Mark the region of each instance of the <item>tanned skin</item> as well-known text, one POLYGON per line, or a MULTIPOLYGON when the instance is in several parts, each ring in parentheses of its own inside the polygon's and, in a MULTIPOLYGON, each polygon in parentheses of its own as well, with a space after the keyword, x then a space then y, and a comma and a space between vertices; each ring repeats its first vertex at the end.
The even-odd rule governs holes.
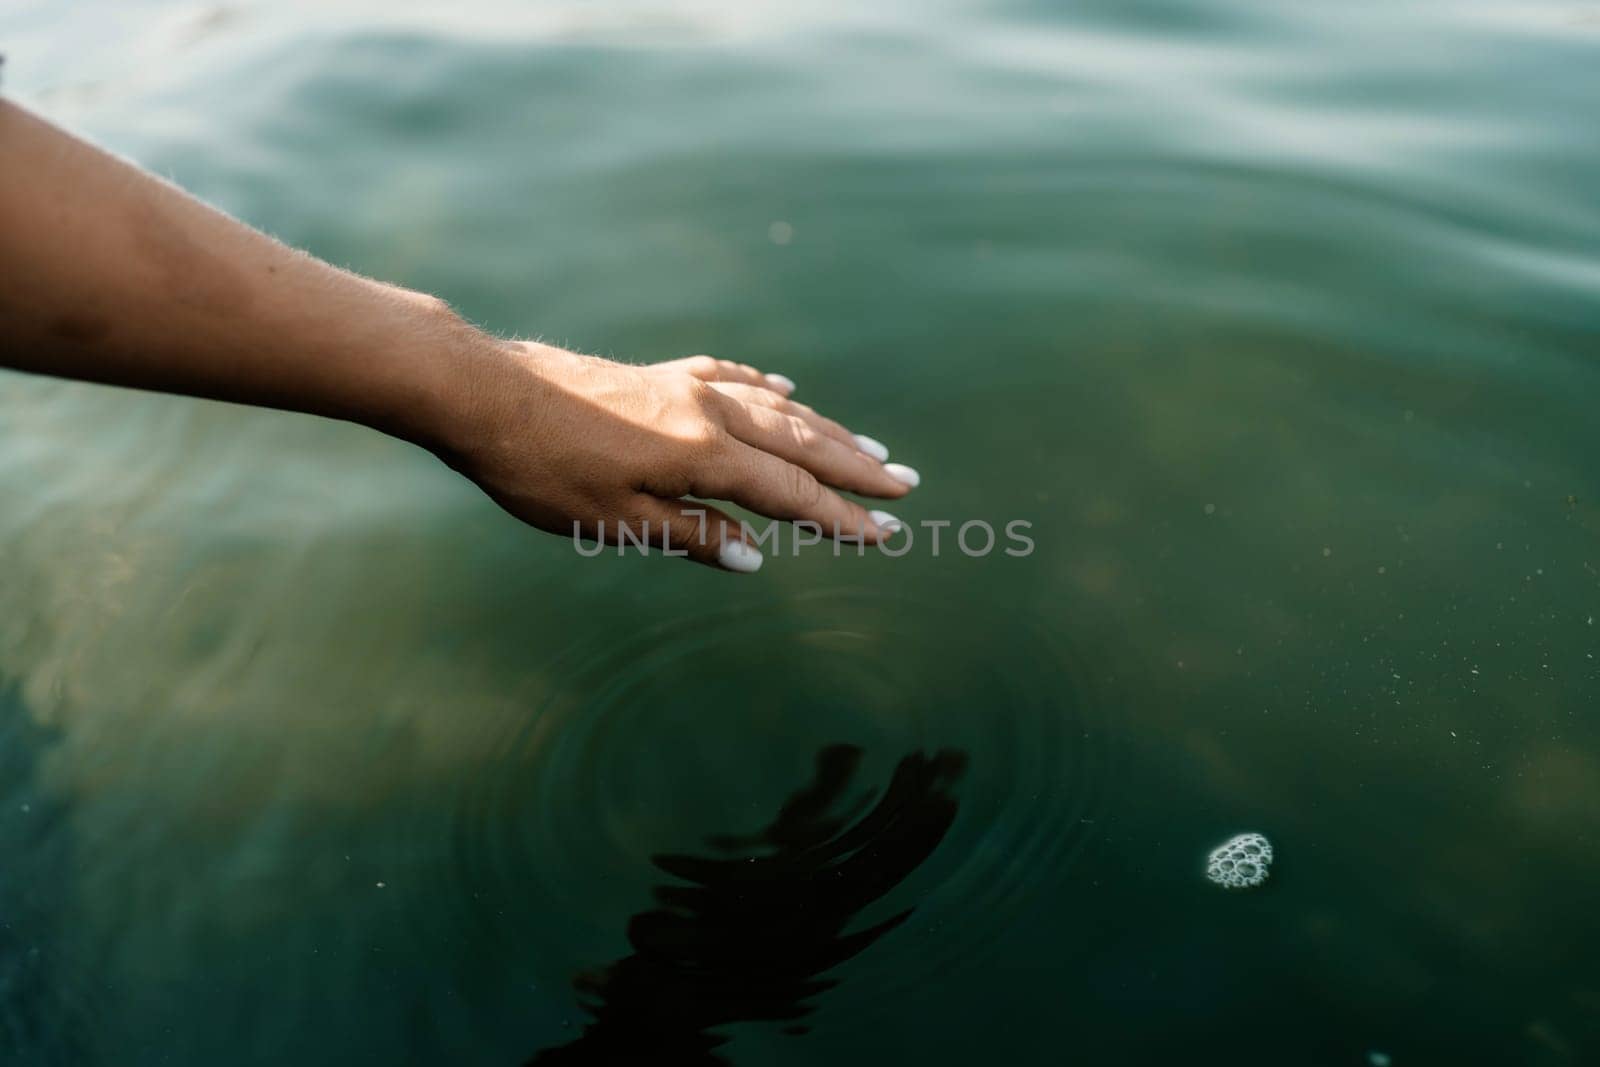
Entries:
POLYGON ((637 367, 534 343, 499 339, 462 321, 444 301, 342 270, 282 244, 9 102, 0 100, 0 365, 30 372, 300 411, 357 422, 429 449, 514 515, 544 531, 595 538, 604 520, 606 542, 615 543, 623 525, 637 538, 648 521, 651 540, 711 566, 752 571, 761 561, 739 524, 701 500, 726 500, 773 519, 813 521, 824 530, 875 542, 894 532, 896 520, 848 501, 835 490, 896 499, 917 483, 916 471, 883 461, 881 447, 790 398, 791 383, 742 364, 702 356, 637 367))

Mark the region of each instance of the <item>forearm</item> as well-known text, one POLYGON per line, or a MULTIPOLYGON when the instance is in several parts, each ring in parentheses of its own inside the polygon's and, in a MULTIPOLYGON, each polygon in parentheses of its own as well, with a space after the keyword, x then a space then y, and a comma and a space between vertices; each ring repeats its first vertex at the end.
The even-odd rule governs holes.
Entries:
POLYGON ((908 466, 883 463, 888 451, 788 397, 793 383, 749 366, 703 356, 639 368, 541 346, 499 341, 467 325, 434 298, 359 277, 294 251, 0 99, 0 365, 41 373, 296 410, 361 422, 430 448, 521 519, 544 529, 622 543, 624 527, 703 563, 748 573, 762 558, 733 519, 701 501, 724 498, 767 516, 815 523, 821 529, 878 541, 899 521, 839 497, 834 488, 894 499, 920 480, 908 466))
POLYGON ((439 300, 345 272, 274 241, 160 180, 0 100, 0 364, 34 372, 286 408, 359 421, 436 448, 447 447, 441 436, 472 421, 470 407, 501 352, 496 342, 461 322, 439 300))

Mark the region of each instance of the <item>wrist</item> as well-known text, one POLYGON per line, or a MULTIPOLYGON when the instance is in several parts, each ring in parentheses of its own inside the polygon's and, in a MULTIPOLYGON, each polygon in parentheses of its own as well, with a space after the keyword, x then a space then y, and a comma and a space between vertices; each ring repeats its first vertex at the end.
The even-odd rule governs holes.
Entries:
POLYGON ((391 397, 369 421, 372 427, 430 450, 452 465, 479 449, 501 420, 494 411, 497 394, 503 390, 514 357, 508 344, 464 321, 442 299, 398 289, 394 296, 402 305, 397 339, 389 349, 391 397))

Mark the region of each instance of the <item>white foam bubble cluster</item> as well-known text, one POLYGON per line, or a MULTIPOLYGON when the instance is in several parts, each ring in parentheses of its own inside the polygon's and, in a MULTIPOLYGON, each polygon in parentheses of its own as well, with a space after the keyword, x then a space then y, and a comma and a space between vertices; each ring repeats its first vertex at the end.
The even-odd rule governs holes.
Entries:
POLYGON ((1243 889, 1257 887, 1266 880, 1273 857, 1272 846, 1265 836, 1258 833, 1245 833, 1232 838, 1210 853, 1207 864, 1207 876, 1212 882, 1231 889, 1243 889))

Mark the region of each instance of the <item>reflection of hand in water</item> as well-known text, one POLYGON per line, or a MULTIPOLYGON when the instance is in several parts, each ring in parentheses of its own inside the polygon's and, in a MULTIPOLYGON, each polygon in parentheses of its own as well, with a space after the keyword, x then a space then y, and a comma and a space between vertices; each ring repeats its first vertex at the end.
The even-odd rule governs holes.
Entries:
MULTIPOLYGON (((724 852, 755 853, 717 858, 663 854, 653 861, 664 871, 689 883, 656 887, 657 908, 634 915, 627 928, 633 954, 575 982, 593 1019, 576 1042, 536 1054, 530 1064, 719 1065, 729 1062, 712 1051, 726 1040, 709 1029, 737 1021, 801 1019, 815 1009, 805 1001, 837 984, 821 975, 862 951, 911 915, 911 908, 852 934, 843 931, 865 907, 889 893, 933 852, 954 820, 958 804, 950 790, 966 765, 965 754, 944 749, 931 758, 918 752, 901 760, 885 793, 863 816, 870 793, 842 812, 832 812, 858 767, 862 752, 853 746, 834 745, 819 752, 814 781, 788 798, 774 822, 754 836, 714 836, 708 843, 724 852)), ((798 1024, 785 1032, 804 1033, 798 1024)))

